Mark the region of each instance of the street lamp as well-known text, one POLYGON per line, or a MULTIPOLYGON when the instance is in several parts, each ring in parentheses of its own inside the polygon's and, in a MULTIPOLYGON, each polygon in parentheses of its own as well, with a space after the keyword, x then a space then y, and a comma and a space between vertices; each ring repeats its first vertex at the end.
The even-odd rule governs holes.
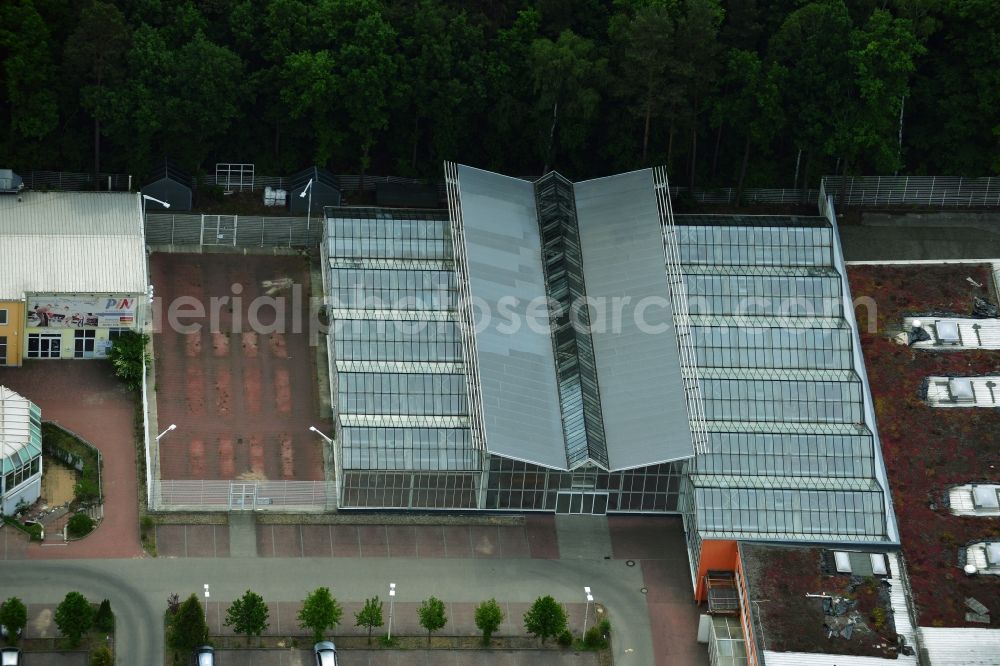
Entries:
POLYGON ((158 199, 148 195, 142 194, 143 204, 143 222, 145 225, 146 217, 146 202, 150 200, 160 204, 165 208, 169 209, 170 207, 169 203, 158 199))
POLYGON ((389 614, 388 631, 387 639, 391 641, 392 624, 393 620, 394 600, 396 593, 396 584, 392 582, 389 585, 390 610, 389 614))
POLYGON ((337 507, 339 507, 340 491, 339 491, 341 472, 337 465, 337 448, 334 440, 314 426, 310 426, 309 430, 320 436, 322 438, 330 445, 333 460, 335 491, 335 498, 337 507))
POLYGON ((171 424, 162 432, 155 438, 158 443, 163 436, 164 436, 168 433, 176 429, 177 428, 176 424, 171 424))
POLYGON ((309 198, 307 212, 307 231, 310 227, 311 215, 311 206, 312 194, 311 189, 314 181, 311 177, 306 186, 300 194, 300 198, 305 198, 308 192, 309 198))
POLYGON ((591 588, 585 585, 584 590, 586 597, 585 618, 584 616, 583 632, 584 636, 586 633, 588 620, 589 618, 589 608, 594 599, 593 595, 591 593, 591 588))

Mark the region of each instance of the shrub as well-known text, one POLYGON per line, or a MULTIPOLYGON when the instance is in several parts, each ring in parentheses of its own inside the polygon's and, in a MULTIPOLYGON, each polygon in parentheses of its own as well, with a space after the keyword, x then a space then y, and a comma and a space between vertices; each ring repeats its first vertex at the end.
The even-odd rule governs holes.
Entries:
POLYGON ((605 618, 598 623, 597 626, 599 629, 602 636, 609 636, 611 631, 611 625, 609 620, 605 618))
POLYGON ((884 627, 886 622, 886 614, 882 607, 875 607, 872 611, 871 616, 873 624, 873 628, 877 631, 881 631, 884 627))
POLYGON ((98 500, 100 495, 100 491, 97 482, 85 478, 74 485, 74 499, 78 502, 83 503, 92 502, 98 500))
POLYGON ((114 666, 113 656, 111 650, 106 646, 102 646, 91 652, 90 662, 90 666, 114 666))
POLYGON ((32 524, 20 525, 21 529, 29 534, 30 539, 36 541, 41 541, 42 539, 43 528, 41 524, 37 523, 30 523, 32 524))
POLYGON ((76 538, 82 537, 90 533, 94 528, 94 520, 87 515, 82 513, 76 513, 68 520, 67 527, 69 535, 76 538))
POLYGON ((113 342, 108 357, 112 364, 116 376, 127 384, 130 390, 139 391, 142 385, 144 365, 149 363, 149 356, 146 348, 149 341, 149 335, 133 331, 126 331, 117 337, 113 342))
POLYGON ((94 621, 94 626, 97 630, 106 634, 111 633, 114 629, 114 616, 111 609, 110 601, 106 598, 101 603, 95 616, 94 621))
POLYGON ((587 630, 584 636, 583 641, 586 646, 590 648, 603 648, 607 646, 607 644, 601 631, 599 626, 593 626, 587 630))
POLYGON ((558 644, 564 647, 568 647, 572 645, 573 641, 573 637, 571 633, 568 629, 564 629, 561 633, 558 634, 557 639, 558 644))

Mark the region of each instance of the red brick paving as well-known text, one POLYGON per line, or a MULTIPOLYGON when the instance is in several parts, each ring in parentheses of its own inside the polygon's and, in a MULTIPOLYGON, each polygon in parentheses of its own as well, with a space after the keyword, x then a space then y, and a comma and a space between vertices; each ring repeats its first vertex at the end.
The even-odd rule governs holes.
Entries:
POLYGON ((27 534, 17 529, 4 524, 0 524, 0 560, 18 560, 25 559, 27 555, 29 538, 27 534))
POLYGON ((157 552, 159 557, 229 557, 229 529, 227 525, 160 525, 156 527, 157 541, 157 552))
POLYGON ((134 421, 135 397, 114 377, 109 362, 94 360, 27 360, 22 368, 0 368, 0 385, 5 385, 36 403, 41 408, 43 420, 54 421, 75 432, 102 451, 103 459, 103 489, 105 497, 105 516, 100 526, 92 535, 63 547, 54 547, 31 544, 28 549, 28 558, 46 559, 143 557, 143 552, 139 540, 134 421))
POLYGON ((322 441, 307 429, 312 425, 329 429, 318 417, 318 389, 313 362, 314 351, 308 344, 309 267, 303 258, 226 255, 194 255, 154 253, 149 261, 156 294, 162 301, 161 331, 155 335, 158 421, 162 424, 176 423, 179 428, 161 440, 161 476, 166 479, 217 479, 250 478, 310 480, 323 480, 322 441), (286 299, 281 321, 275 322, 274 310, 269 305, 259 309, 262 326, 275 324, 276 332, 262 328, 258 334, 248 329, 252 301, 266 292, 262 282, 290 277, 301 289, 304 312, 293 313, 291 290, 273 294, 286 299), (183 318, 181 324, 201 323, 201 331, 182 333, 166 325, 170 304, 180 297, 193 298, 204 305, 205 319, 183 318), (219 331, 208 330, 212 296, 231 299, 216 309, 219 331), (236 291, 241 301, 239 308, 228 311, 236 291))

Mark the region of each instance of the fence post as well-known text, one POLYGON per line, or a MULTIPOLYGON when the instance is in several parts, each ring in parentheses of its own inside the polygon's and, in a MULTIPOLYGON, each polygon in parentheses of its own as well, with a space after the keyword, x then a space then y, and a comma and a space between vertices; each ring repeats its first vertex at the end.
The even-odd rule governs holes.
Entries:
POLYGON ((233 247, 237 247, 238 220, 238 215, 233 215, 233 247))
POLYGON ((261 234, 260 247, 264 248, 264 238, 265 228, 264 219, 262 215, 259 219, 260 219, 261 229, 261 234))
POLYGON ((203 212, 201 215, 200 237, 199 241, 199 245, 204 245, 205 218, 205 214, 203 212))
POLYGON ((931 186, 928 197, 928 206, 931 206, 932 204, 934 188, 936 180, 936 176, 932 176, 932 181, 931 186))

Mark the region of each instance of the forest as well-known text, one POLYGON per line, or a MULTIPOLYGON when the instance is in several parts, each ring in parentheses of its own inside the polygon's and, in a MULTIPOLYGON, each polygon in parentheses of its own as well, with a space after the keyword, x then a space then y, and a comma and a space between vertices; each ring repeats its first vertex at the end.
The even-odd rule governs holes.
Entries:
POLYGON ((520 176, 536 176, 553 168, 575 179, 665 163, 675 185, 814 187, 823 174, 918 174, 984 176, 1000 172, 1000 1, 991 0, 326 0, 1 0, 0 5, 0 168, 131 173, 142 180, 157 161, 169 156, 192 174, 212 173, 215 162, 254 162, 258 174, 285 175, 315 164, 338 173, 366 173, 439 178, 446 159, 520 176))

